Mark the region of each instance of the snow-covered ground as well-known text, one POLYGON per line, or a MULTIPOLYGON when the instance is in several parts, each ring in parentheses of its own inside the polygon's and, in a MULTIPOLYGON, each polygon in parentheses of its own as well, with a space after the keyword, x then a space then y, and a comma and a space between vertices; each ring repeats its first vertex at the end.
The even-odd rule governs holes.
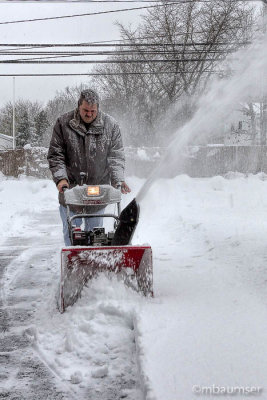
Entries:
MULTIPOLYGON (((57 292, 59 269, 59 248, 62 244, 61 226, 57 210, 56 190, 52 181, 27 178, 11 179, 0 177, 0 216, 3 228, 0 238, 1 254, 8 250, 8 243, 12 242, 11 250, 17 246, 21 251, 7 266, 3 277, 2 300, 3 309, 11 312, 16 297, 16 309, 25 307, 32 317, 12 328, 16 334, 23 333, 31 344, 32 350, 55 378, 56 383, 67 396, 74 399, 105 399, 190 400, 196 398, 217 398, 216 393, 209 395, 211 391, 235 390, 238 398, 246 398, 249 391, 267 400, 266 376, 267 369, 267 176, 262 174, 246 176, 230 172, 226 177, 216 177, 205 179, 195 179, 180 175, 173 179, 156 181, 142 200, 140 220, 134 239, 135 244, 150 243, 153 249, 155 298, 144 298, 114 279, 109 281, 104 275, 95 280, 83 291, 82 298, 62 315, 57 312, 55 296, 57 292)), ((133 177, 127 180, 132 188, 132 194, 124 197, 124 205, 137 194, 144 181, 133 177)), ((20 385, 15 373, 3 380, 2 389, 5 393, 20 385)), ((229 394, 226 399, 234 396, 229 394)))

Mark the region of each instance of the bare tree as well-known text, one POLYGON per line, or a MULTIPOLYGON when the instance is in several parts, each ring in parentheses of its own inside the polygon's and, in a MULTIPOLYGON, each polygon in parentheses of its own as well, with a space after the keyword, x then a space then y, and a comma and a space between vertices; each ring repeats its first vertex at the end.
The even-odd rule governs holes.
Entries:
POLYGON ((128 139, 135 142, 144 143, 143 138, 149 132, 148 142, 160 130, 159 136, 166 135, 159 126, 170 107, 175 110, 178 101, 179 114, 172 113, 172 120, 169 125, 169 131, 182 124, 189 118, 194 110, 195 100, 205 89, 215 71, 224 75, 224 69, 228 72, 226 57, 252 38, 255 19, 253 5, 233 0, 215 0, 210 3, 194 1, 187 3, 178 2, 171 5, 161 4, 156 7, 149 9, 143 19, 143 23, 134 31, 122 25, 119 25, 124 46, 117 49, 116 60, 121 61, 106 67, 97 67, 97 71, 103 74, 97 81, 106 99, 108 110, 111 106, 118 116, 126 116, 127 124, 128 139), (137 62, 141 58, 144 62, 137 62))

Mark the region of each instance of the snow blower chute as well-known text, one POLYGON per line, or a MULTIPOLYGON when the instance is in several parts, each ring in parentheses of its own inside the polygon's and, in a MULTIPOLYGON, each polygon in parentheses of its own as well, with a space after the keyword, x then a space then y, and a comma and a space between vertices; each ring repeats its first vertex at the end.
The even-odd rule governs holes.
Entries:
POLYGON ((67 208, 67 217, 71 246, 62 248, 61 257, 60 301, 59 308, 62 313, 69 305, 73 305, 80 296, 83 287, 89 280, 104 271, 110 271, 121 276, 125 283, 146 295, 153 296, 152 279, 152 251, 150 246, 134 246, 130 244, 139 216, 139 207, 134 198, 120 213, 121 190, 108 185, 102 185, 94 186, 83 185, 68 189, 64 189, 64 195, 67 208), (75 221, 81 218, 84 220, 95 217, 114 218, 114 231, 105 233, 105 228, 96 226, 91 230, 87 231, 83 228, 76 226, 75 221), (99 214, 100 210, 112 203, 117 205, 117 214, 99 214), (71 216, 70 211, 74 211, 75 215, 71 216), (98 211, 92 214, 92 209, 98 211))

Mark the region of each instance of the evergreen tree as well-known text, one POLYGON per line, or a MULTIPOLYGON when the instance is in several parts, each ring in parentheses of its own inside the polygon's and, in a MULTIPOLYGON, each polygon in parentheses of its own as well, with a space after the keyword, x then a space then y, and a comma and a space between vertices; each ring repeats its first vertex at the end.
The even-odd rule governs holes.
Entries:
MULTIPOLYGON (((36 102, 32 102, 25 100, 18 100, 15 104, 15 121, 16 143, 16 147, 21 148, 28 144, 32 146, 38 146, 42 144, 44 135, 49 124, 46 111, 45 111, 40 103, 36 102)), ((11 102, 8 102, 0 111, 0 119, 1 133, 12 136, 13 128, 13 106, 11 102)))
POLYGON ((47 113, 46 111, 42 109, 35 117, 34 120, 35 128, 35 132, 32 138, 32 140, 31 142, 33 146, 36 145, 41 145, 45 137, 49 124, 47 113))
POLYGON ((30 143, 30 124, 28 112, 25 108, 20 114, 18 120, 17 118, 16 133, 16 147, 21 148, 25 145, 29 143, 30 143))

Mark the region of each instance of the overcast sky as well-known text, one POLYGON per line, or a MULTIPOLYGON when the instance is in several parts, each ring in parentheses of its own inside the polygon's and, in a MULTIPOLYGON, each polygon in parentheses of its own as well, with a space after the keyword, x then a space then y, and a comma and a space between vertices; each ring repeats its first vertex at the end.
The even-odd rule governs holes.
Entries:
MULTIPOLYGON (((103 15, 79 17, 60 20, 32 22, 14 24, 0 25, 0 43, 72 43, 98 41, 107 41, 120 39, 119 28, 114 25, 116 21, 136 27, 141 21, 142 10, 103 15)), ((52 4, 53 3, 0 2, 0 23, 7 21, 84 13, 136 7, 140 6, 140 3, 113 3, 96 4, 81 2, 74 3, 68 2, 52 4)), ((56 91, 62 89, 68 85, 73 85, 88 81, 87 76, 83 77, 16 77, 16 98, 24 98, 32 100, 38 100, 44 103, 55 95, 56 91)), ((0 64, 0 73, 14 74, 19 73, 78 73, 91 71, 91 65, 34 65, 20 65, 0 64)), ((12 77, 0 77, 0 108, 4 105, 6 101, 12 100, 12 77)))
MULTIPOLYGON (((58 20, 8 24, 1 24, 2 22, 26 19, 52 17, 66 15, 87 13, 138 7, 149 5, 149 3, 142 4, 138 3, 111 3, 73 2, 34 2, 23 1, 17 2, 5 2, 0 0, 0 45, 4 43, 75 43, 101 41, 111 41, 120 39, 119 28, 114 24, 117 21, 127 26, 137 27, 142 20, 141 16, 146 10, 140 10, 81 17, 70 18, 58 20)), ((16 77, 16 98, 23 98, 33 100, 38 100, 45 103, 55 95, 57 90, 83 82, 88 82, 88 77, 16 77)), ((55 65, 24 65, 0 64, 0 74, 7 73, 11 74, 22 73, 88 73, 94 65, 85 64, 55 65)), ((0 77, 0 107, 13 98, 12 77, 0 77)), ((263 3, 256 1, 257 6, 263 3)), ((0 51, 5 48, 0 46, 0 51)), ((66 50, 65 47, 59 50, 66 50)), ((0 59, 4 59, 3 54, 0 59)), ((92 59, 96 59, 95 55, 92 59)))

